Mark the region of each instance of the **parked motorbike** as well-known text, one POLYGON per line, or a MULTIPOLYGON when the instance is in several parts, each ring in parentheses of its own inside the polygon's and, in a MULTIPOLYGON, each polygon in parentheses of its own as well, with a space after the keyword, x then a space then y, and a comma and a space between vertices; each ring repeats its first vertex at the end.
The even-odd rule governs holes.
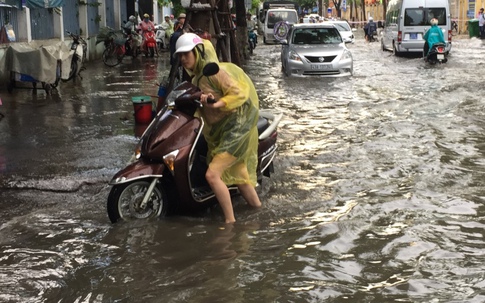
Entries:
POLYGON ((72 43, 70 49, 70 56, 72 57, 71 61, 71 65, 69 73, 69 77, 66 79, 62 79, 62 81, 66 82, 71 80, 75 81, 76 76, 78 76, 82 79, 80 72, 84 70, 85 68, 83 65, 86 59, 87 49, 87 44, 85 40, 81 37, 68 31, 65 32, 72 38, 72 43))
POLYGON ((150 28, 149 26, 148 30, 143 32, 144 45, 143 50, 146 56, 154 57, 154 55, 156 51, 156 41, 154 29, 150 28))
POLYGON ((126 55, 131 56, 134 58, 136 58, 140 52, 140 48, 142 41, 142 39, 140 35, 135 32, 128 33, 124 30, 123 29, 123 33, 126 40, 125 45, 126 55))
POLYGON ((426 62, 433 65, 439 63, 439 64, 446 63, 447 61, 447 55, 445 49, 446 44, 442 43, 435 43, 429 51, 426 57, 426 62))
MULTIPOLYGON (((135 156, 130 164, 115 174, 109 184, 113 186, 109 194, 107 204, 107 210, 110 221, 114 223, 120 220, 130 220, 151 218, 174 214, 199 212, 217 203, 215 196, 204 176, 207 169, 206 157, 208 148, 202 132, 205 126, 202 119, 193 115, 201 104, 199 100, 201 93, 199 88, 188 82, 183 82, 171 91, 166 98, 166 105, 158 113, 141 137, 135 152, 135 156)), ((263 176, 269 177, 273 170, 273 162, 277 149, 277 126, 283 115, 275 115, 266 111, 260 111, 260 117, 257 125, 259 133, 258 160, 257 172, 258 182, 262 182, 263 176)), ((210 63, 204 69, 204 76, 216 74, 220 67, 215 63, 210 63)), ((237 186, 228 186, 232 194, 237 192, 237 186)))
POLYGON ((250 30, 252 31, 248 31, 248 44, 249 52, 252 56, 254 50, 256 47, 256 41, 257 37, 255 32, 253 31, 255 30, 250 30))
POLYGON ((165 31, 160 24, 155 26, 156 33, 155 38, 158 51, 162 51, 164 49, 168 49, 167 44, 165 40, 165 31))

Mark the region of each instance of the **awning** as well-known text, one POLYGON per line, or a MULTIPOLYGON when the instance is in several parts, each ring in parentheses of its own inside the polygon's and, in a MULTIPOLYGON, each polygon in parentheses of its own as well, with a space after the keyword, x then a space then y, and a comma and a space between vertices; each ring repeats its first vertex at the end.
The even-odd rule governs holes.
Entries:
POLYGON ((6 3, 8 5, 19 8, 20 10, 22 7, 22 0, 3 0, 0 2, 6 3))
POLYGON ((60 7, 64 4, 64 0, 26 0, 26 6, 29 8, 49 8, 60 7))
POLYGON ((5 3, 16 7, 22 10, 22 6, 25 6, 29 8, 51 8, 63 6, 64 2, 64 0, 0 0, 0 2, 5 2, 5 3))

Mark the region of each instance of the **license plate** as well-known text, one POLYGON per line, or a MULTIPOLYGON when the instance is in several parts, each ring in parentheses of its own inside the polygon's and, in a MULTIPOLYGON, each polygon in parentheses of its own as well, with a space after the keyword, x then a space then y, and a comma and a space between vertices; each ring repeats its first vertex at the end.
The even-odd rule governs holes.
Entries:
POLYGON ((312 70, 325 70, 332 69, 332 65, 330 64, 312 64, 311 67, 312 70))
POLYGON ((410 39, 417 39, 417 33, 410 33, 410 39))
POLYGON ((437 59, 440 60, 444 60, 444 55, 442 54, 437 54, 437 59))

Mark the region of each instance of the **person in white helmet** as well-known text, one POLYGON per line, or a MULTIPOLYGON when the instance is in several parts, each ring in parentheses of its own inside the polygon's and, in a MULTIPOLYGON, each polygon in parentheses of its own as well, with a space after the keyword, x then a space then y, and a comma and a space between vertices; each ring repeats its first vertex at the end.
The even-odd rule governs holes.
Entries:
POLYGON ((165 36, 168 40, 174 31, 174 25, 172 21, 171 20, 169 15, 165 15, 164 20, 161 24, 161 28, 165 31, 165 36))
POLYGON ((369 17, 368 22, 364 27, 365 37, 366 41, 370 42, 371 41, 374 34, 377 30, 377 28, 376 24, 373 19, 373 17, 369 17))
POLYGON ((259 115, 259 101, 253 83, 243 70, 234 64, 226 62, 219 62, 214 48, 211 42, 191 33, 185 33, 177 40, 175 55, 179 57, 183 67, 192 77, 192 83, 200 88, 203 93, 200 98, 202 105, 198 112, 204 121, 206 126, 203 130, 204 136, 208 144, 208 151, 207 158, 209 165, 205 176, 217 199, 223 211, 226 223, 232 223, 236 221, 232 206, 231 197, 227 185, 237 185, 239 191, 248 204, 254 207, 261 207, 261 203, 255 188, 257 181, 257 160, 258 138, 257 123, 259 115), (213 61, 219 65, 219 72, 211 76, 203 76, 202 71, 205 65, 213 61), (209 98, 217 101, 213 104, 206 102, 209 98))
POLYGON ((122 26, 126 34, 129 35, 135 30, 136 22, 136 17, 132 15, 128 18, 130 19, 122 26))
POLYGON ((423 55, 426 59, 426 57, 429 51, 433 46, 434 44, 439 43, 445 43, 444 35, 440 27, 438 27, 438 23, 439 23, 438 19, 434 18, 433 17, 430 21, 431 27, 426 32, 423 37, 425 41, 425 43, 423 49, 423 55))

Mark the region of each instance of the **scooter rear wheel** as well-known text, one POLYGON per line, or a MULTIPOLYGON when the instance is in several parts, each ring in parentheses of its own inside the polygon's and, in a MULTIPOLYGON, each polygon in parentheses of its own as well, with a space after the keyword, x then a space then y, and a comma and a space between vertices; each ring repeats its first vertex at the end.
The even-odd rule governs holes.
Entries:
POLYGON ((76 73, 77 69, 77 62, 76 60, 72 60, 71 63, 70 71, 69 75, 67 79, 62 79, 63 82, 67 82, 73 79, 76 73))
POLYGON ((128 221, 133 220, 154 218, 167 215, 168 201, 166 193, 160 188, 156 186, 145 207, 141 209, 140 205, 150 185, 150 180, 139 180, 134 182, 113 186, 108 197, 107 206, 108 215, 111 222, 115 223, 120 220, 128 221))

